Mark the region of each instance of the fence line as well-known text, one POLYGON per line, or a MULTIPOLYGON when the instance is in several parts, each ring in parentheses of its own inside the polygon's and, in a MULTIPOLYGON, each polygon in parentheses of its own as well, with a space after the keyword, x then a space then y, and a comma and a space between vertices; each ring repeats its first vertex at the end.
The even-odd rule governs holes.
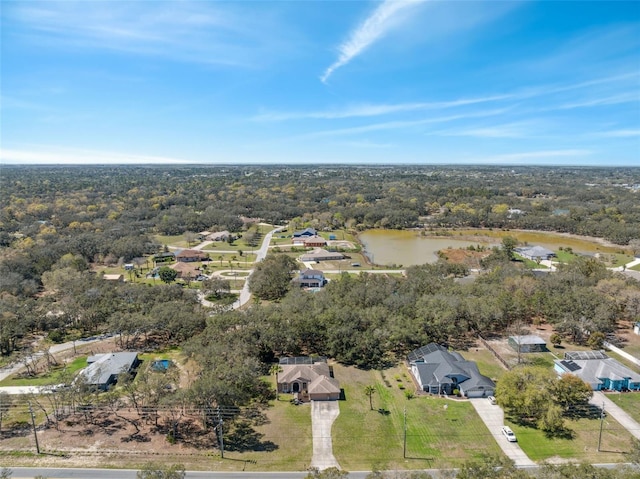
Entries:
POLYGON ((508 363, 504 360, 492 346, 490 346, 488 342, 484 339, 480 333, 478 333, 478 337, 483 345, 490 351, 507 370, 510 370, 511 368, 508 363))

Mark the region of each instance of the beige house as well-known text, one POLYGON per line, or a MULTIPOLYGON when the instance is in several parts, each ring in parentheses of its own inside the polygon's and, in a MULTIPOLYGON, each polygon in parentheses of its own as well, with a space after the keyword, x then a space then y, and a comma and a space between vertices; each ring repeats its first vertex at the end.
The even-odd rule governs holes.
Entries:
POLYGON ((169 268, 174 269, 177 273, 177 278, 194 278, 201 274, 199 267, 191 263, 180 262, 170 265, 169 268))
POLYGON ((324 359, 304 357, 302 358, 283 358, 280 363, 281 371, 278 375, 278 391, 282 393, 291 393, 295 395, 298 400, 305 402, 313 400, 339 400, 341 393, 338 381, 332 377, 330 368, 324 359))

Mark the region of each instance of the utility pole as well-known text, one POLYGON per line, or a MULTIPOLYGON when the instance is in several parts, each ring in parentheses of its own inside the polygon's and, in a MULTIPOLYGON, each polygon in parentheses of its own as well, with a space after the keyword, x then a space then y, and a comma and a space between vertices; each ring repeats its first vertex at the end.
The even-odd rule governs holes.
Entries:
POLYGON ((34 413, 30 401, 28 404, 31 417, 34 435, 37 454, 40 454, 40 450, 38 440, 36 428, 35 421, 34 413))
POLYGON ((407 425, 406 406, 404 409, 404 413, 403 442, 403 458, 406 458, 406 454, 407 434, 407 425))
POLYGON ((219 405, 217 408, 218 418, 218 428, 219 438, 221 457, 223 460, 224 456, 224 449, 223 428, 223 421, 219 405))
POLYGON ((603 423, 605 412, 605 403, 603 402, 601 411, 600 420, 600 429, 599 434, 597 451, 600 452, 601 448, 601 443, 603 427, 603 423))

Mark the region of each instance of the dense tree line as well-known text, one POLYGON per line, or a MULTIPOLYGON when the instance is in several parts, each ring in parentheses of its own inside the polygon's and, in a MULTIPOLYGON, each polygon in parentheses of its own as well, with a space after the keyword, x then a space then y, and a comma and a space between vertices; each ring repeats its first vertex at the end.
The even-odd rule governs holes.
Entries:
POLYGON ((293 288, 278 304, 254 306, 246 312, 230 312, 216 316, 208 324, 203 336, 194 339, 193 354, 211 357, 221 354, 216 349, 224 342, 265 364, 280 356, 314 354, 329 356, 343 363, 368 368, 378 368, 395 362, 409 351, 432 341, 464 347, 468 339, 476 336, 478 332, 488 336, 501 334, 513 327, 545 321, 553 325, 569 342, 584 343, 594 334, 602 333, 614 341, 613 333, 619 320, 640 318, 640 287, 636 281, 608 271, 594 259, 580 259, 553 274, 537 277, 528 271, 516 268, 509 260, 502 262, 470 284, 458 282, 452 272, 458 270, 445 262, 408 268, 405 277, 365 274, 356 277, 345 274, 329 283, 321 292, 311 294, 293 288))

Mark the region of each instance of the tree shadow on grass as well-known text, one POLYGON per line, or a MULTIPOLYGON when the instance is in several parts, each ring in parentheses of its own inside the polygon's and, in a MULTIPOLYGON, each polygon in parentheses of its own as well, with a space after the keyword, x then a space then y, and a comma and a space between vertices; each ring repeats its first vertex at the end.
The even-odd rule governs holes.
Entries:
POLYGON ((259 433, 252 428, 250 424, 244 421, 240 421, 232 426, 231 430, 225 435, 224 441, 225 445, 225 450, 239 452, 254 451, 271 452, 278 449, 278 445, 270 441, 262 441, 264 434, 259 433))

